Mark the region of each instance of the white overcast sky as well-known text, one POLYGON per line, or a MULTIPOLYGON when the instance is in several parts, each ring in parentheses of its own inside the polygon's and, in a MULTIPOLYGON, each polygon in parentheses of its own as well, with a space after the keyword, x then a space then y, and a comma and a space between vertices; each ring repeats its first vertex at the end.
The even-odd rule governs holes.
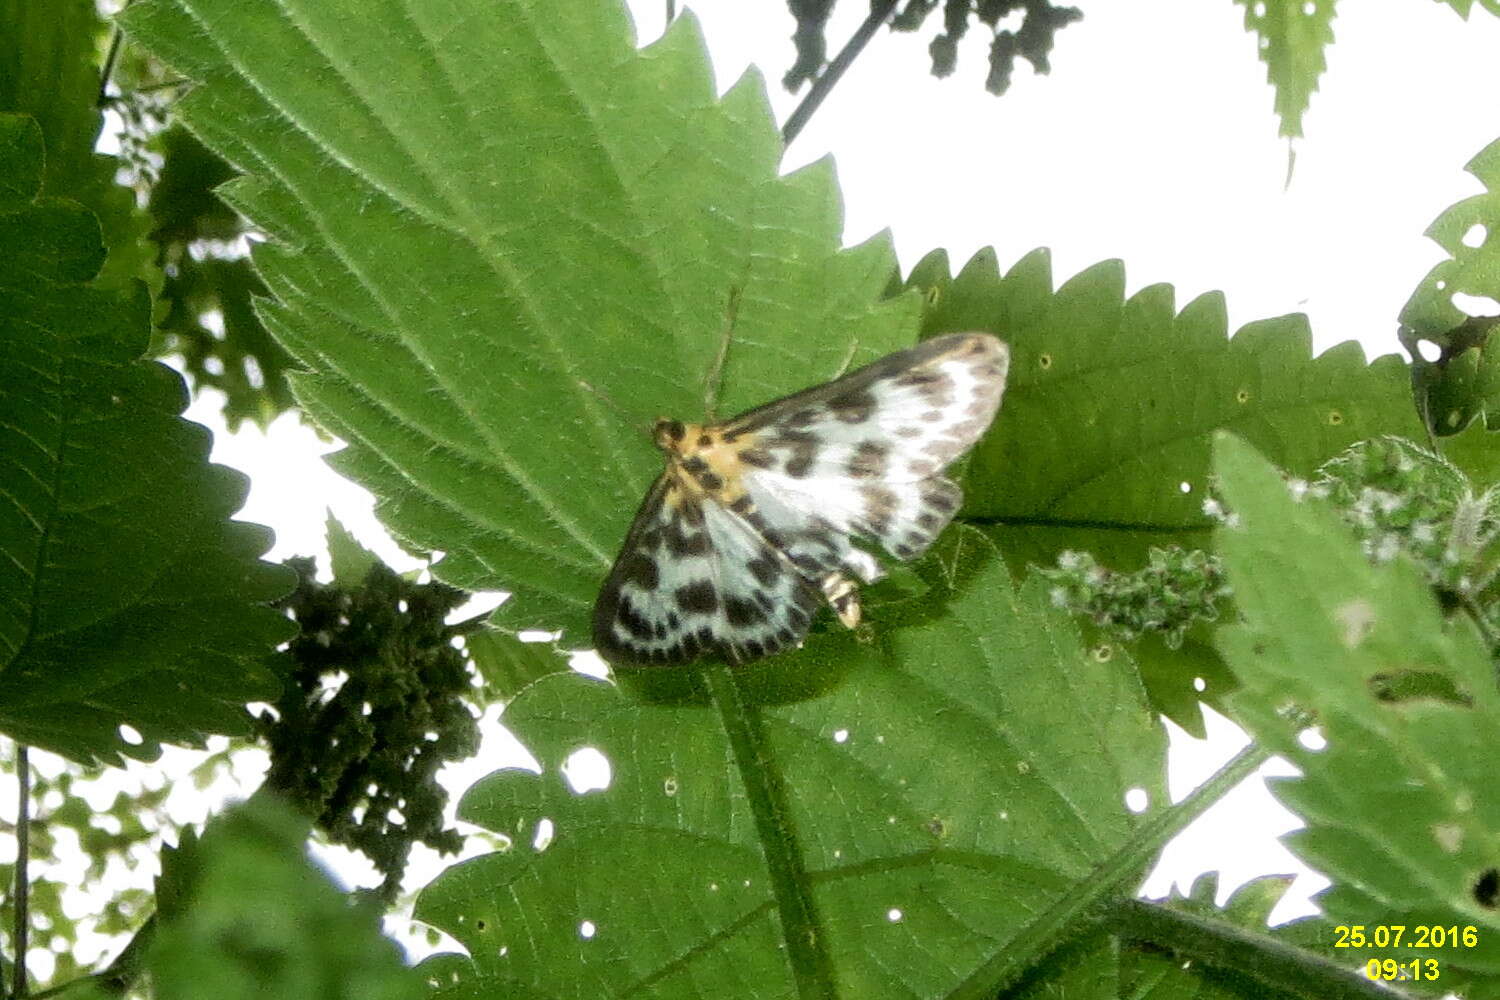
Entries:
MULTIPOLYGON (((1309 314, 1318 350, 1355 338, 1373 355, 1396 350, 1396 316, 1411 289, 1442 254, 1421 232, 1443 208, 1481 189, 1462 165, 1500 134, 1500 21, 1477 10, 1467 24, 1443 4, 1422 0, 1341 4, 1326 72, 1310 108, 1289 187, 1287 140, 1278 138, 1272 92, 1238 6, 1228 0, 1153 0, 1147 4, 1078 0, 1086 17, 1060 32, 1049 77, 1036 77, 1020 62, 1010 94, 998 99, 984 92, 987 38, 976 28, 962 48, 956 75, 940 82, 929 77, 926 47, 940 16, 915 36, 879 33, 788 153, 788 169, 831 153, 846 202, 846 243, 890 229, 905 269, 934 247, 946 248, 957 267, 979 248, 993 245, 1003 268, 1038 246, 1051 247, 1058 282, 1101 259, 1123 258, 1130 292, 1159 281, 1175 285, 1179 308, 1204 291, 1224 290, 1232 326, 1297 310, 1309 314)), ((317 456, 328 448, 288 417, 264 434, 251 428, 228 436, 217 416, 219 399, 197 399, 189 414, 216 430, 215 458, 251 474, 253 493, 241 517, 274 526, 278 539, 272 558, 320 551, 326 506, 393 564, 410 567, 375 525, 366 493, 332 476, 317 456)), ((1223 869, 1227 886, 1261 873, 1306 871, 1274 839, 1296 822, 1252 779, 1175 842, 1146 888, 1156 895, 1206 869, 1223 869)), ((722 91, 753 64, 761 67, 779 121, 798 103, 778 82, 792 58, 790 15, 777 1, 702 0, 689 4, 703 25, 722 91)), ((1171 783, 1174 800, 1209 775, 1244 739, 1216 716, 1206 744, 1174 732, 1171 783)), ((515 745, 498 741, 451 778, 458 785, 515 758, 515 745)), ((844 0, 828 30, 831 55, 869 9, 858 0, 844 0)), ((643 44, 662 32, 664 0, 632 2, 643 44)), ((1306 896, 1324 883, 1304 874, 1278 918, 1310 911, 1306 896)), ((426 857, 407 884, 424 883, 442 863, 426 857)), ((337 865, 348 878, 358 866, 337 865)))

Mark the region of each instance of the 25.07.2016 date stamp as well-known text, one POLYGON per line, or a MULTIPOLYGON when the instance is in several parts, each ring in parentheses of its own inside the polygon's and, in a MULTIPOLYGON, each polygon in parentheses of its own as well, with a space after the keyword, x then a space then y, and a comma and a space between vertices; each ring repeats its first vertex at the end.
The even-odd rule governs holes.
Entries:
MULTIPOLYGON (((1478 929, 1473 925, 1336 925, 1334 948, 1423 949, 1456 948, 1475 948, 1479 942, 1478 929)), ((1371 957, 1364 966, 1367 977, 1373 980, 1397 981, 1434 980, 1441 976, 1438 958, 1371 957)))

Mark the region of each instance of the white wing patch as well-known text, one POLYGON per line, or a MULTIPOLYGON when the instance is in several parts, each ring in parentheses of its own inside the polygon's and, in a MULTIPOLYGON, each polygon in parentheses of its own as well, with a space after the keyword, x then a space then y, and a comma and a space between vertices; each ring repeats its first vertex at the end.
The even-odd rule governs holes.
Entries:
POLYGON ((1009 356, 1003 343, 986 334, 955 334, 932 339, 835 380, 756 408, 722 425, 704 427, 666 420, 657 424, 657 443, 668 455, 667 470, 645 500, 595 607, 594 638, 603 657, 614 662, 678 663, 712 653, 738 663, 800 644, 819 604, 827 601, 850 628, 860 620, 857 580, 871 583, 882 575, 878 562, 856 539, 907 560, 925 551, 961 506, 962 493, 941 471, 976 442, 999 409, 1009 356))

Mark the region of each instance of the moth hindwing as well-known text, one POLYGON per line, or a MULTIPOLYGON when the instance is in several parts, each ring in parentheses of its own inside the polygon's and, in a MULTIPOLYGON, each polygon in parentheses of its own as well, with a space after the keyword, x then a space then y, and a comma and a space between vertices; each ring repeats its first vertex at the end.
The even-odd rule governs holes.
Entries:
POLYGON ((593 635, 598 652, 611 663, 678 664, 712 654, 738 664, 800 645, 820 605, 829 604, 846 628, 860 621, 859 583, 875 582, 882 570, 869 548, 877 546, 899 560, 913 559, 927 549, 961 505, 961 491, 942 471, 976 442, 992 421, 1001 401, 1009 359, 1005 344, 985 333, 938 336, 833 380, 755 408, 721 424, 701 425, 666 419, 656 422, 655 441, 666 457, 666 469, 645 497, 594 607, 593 635))

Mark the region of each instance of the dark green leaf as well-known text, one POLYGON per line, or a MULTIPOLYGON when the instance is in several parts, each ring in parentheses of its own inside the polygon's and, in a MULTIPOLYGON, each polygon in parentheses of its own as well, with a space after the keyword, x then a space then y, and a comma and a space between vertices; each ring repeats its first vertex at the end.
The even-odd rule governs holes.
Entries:
MULTIPOLYGON (((178 416, 186 402, 180 377, 161 365, 139 360, 148 339, 149 303, 143 286, 119 292, 90 285, 104 257, 94 216, 74 203, 44 199, 0 214, 0 349, 9 362, 0 368, 0 450, 6 457, 0 511, 0 544, 13 571, 0 579, 0 727, 13 738, 81 759, 152 755, 158 740, 193 742, 210 733, 247 731, 246 701, 274 696, 277 687, 260 660, 293 630, 286 618, 262 604, 289 589, 291 574, 256 560, 270 543, 269 531, 228 519, 245 498, 245 478, 207 460, 209 434, 178 416), (138 729, 144 742, 132 747, 117 732, 122 724, 138 729)), ((32 130, 32 138, 0 145, 15 156, 0 163, 0 177, 35 178, 40 145, 27 118, 0 115, 0 135, 32 130)))
POLYGON ((488 700, 505 701, 512 698, 530 683, 549 674, 567 671, 569 667, 566 655, 551 642, 524 642, 512 633, 494 630, 470 633, 465 638, 466 648, 486 686, 488 700))
MULTIPOLYGON (((133 190, 116 184, 117 159, 94 153, 103 118, 97 105, 105 29, 93 0, 0 0, 0 71, 0 112, 26 113, 37 119, 47 145, 42 192, 47 196, 76 200, 97 216, 109 257, 100 276, 106 283, 137 276, 154 280, 144 214, 137 209, 133 190)), ((36 189, 32 187, 24 196, 28 201, 36 189)))
POLYGON ((363 546, 329 511, 325 520, 327 545, 329 550, 331 570, 335 583, 351 590, 360 586, 365 580, 370 569, 381 562, 378 556, 363 546))

